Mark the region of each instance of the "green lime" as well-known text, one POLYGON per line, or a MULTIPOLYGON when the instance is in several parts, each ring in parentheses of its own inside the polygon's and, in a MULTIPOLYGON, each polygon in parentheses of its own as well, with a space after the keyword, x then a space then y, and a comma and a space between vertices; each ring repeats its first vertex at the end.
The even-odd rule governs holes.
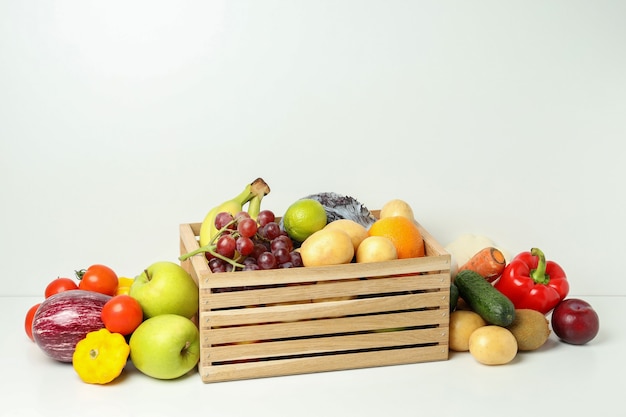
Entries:
POLYGON ((298 242, 302 242, 309 236, 325 227, 327 222, 327 215, 323 206, 319 201, 311 199, 302 199, 293 203, 286 211, 283 217, 283 225, 285 230, 290 237, 298 242))

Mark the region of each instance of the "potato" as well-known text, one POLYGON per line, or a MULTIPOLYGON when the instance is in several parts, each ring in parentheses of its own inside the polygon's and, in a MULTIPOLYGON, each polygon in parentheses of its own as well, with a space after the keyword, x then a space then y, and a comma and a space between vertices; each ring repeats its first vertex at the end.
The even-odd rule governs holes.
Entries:
POLYGON ((450 314, 449 333, 449 349, 455 351, 469 351, 469 339, 471 334, 477 329, 487 324, 483 318, 475 312, 468 310, 456 310, 450 314))
POLYGON ((469 341, 469 350, 473 357, 479 362, 486 365, 502 365, 511 362, 517 354, 518 348, 517 341, 514 335, 506 328, 494 325, 488 325, 477 329, 471 335, 469 341))

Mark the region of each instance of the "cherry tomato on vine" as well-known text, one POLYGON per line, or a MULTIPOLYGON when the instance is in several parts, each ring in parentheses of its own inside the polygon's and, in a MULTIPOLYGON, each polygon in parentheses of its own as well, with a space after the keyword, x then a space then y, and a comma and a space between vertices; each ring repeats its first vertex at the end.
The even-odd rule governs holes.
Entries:
POLYGON ((56 278, 48 284, 45 290, 45 298, 49 298, 51 296, 61 292, 78 289, 78 284, 73 280, 69 278, 56 278))
POLYGON ((76 272, 79 279, 79 289, 89 291, 93 291, 112 296, 116 293, 119 284, 117 274, 112 269, 107 266, 99 264, 95 264, 85 270, 81 270, 76 272))
POLYGON ((34 316, 37 310, 41 303, 38 303, 34 305, 27 311, 27 313, 25 317, 25 330, 28 337, 34 342, 34 336, 33 338, 32 328, 34 316))
POLYGON ((132 333, 143 321, 143 312, 141 306, 137 300, 128 295, 123 294, 115 296, 105 303, 101 311, 101 318, 106 328, 113 333, 119 333, 126 336, 132 333))

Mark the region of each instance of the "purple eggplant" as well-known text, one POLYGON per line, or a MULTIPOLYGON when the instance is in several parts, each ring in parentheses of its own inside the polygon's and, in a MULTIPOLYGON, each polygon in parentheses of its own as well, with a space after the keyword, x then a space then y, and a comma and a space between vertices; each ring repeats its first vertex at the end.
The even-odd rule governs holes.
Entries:
POLYGON ((33 321, 33 338, 37 345, 50 357, 61 362, 72 362, 72 358, 76 344, 92 331, 98 330, 104 327, 101 317, 102 306, 112 297, 97 292, 80 290, 71 290, 56 294, 44 300, 35 314, 33 321))

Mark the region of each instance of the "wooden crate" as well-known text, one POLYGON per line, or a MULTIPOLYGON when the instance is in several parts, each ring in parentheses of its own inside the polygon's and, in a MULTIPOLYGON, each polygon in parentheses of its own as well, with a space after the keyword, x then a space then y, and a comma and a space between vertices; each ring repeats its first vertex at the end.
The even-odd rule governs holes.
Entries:
MULTIPOLYGON (((223 381, 444 360, 448 359, 450 266, 450 256, 422 226, 418 225, 425 241, 426 257, 397 260, 387 262, 333 266, 212 274, 203 254, 194 256, 181 263, 197 282, 200 292, 200 308, 198 320, 201 340, 201 354, 198 369, 204 383, 223 381)), ((199 223, 180 224, 180 252, 184 254, 198 248, 199 223)))

